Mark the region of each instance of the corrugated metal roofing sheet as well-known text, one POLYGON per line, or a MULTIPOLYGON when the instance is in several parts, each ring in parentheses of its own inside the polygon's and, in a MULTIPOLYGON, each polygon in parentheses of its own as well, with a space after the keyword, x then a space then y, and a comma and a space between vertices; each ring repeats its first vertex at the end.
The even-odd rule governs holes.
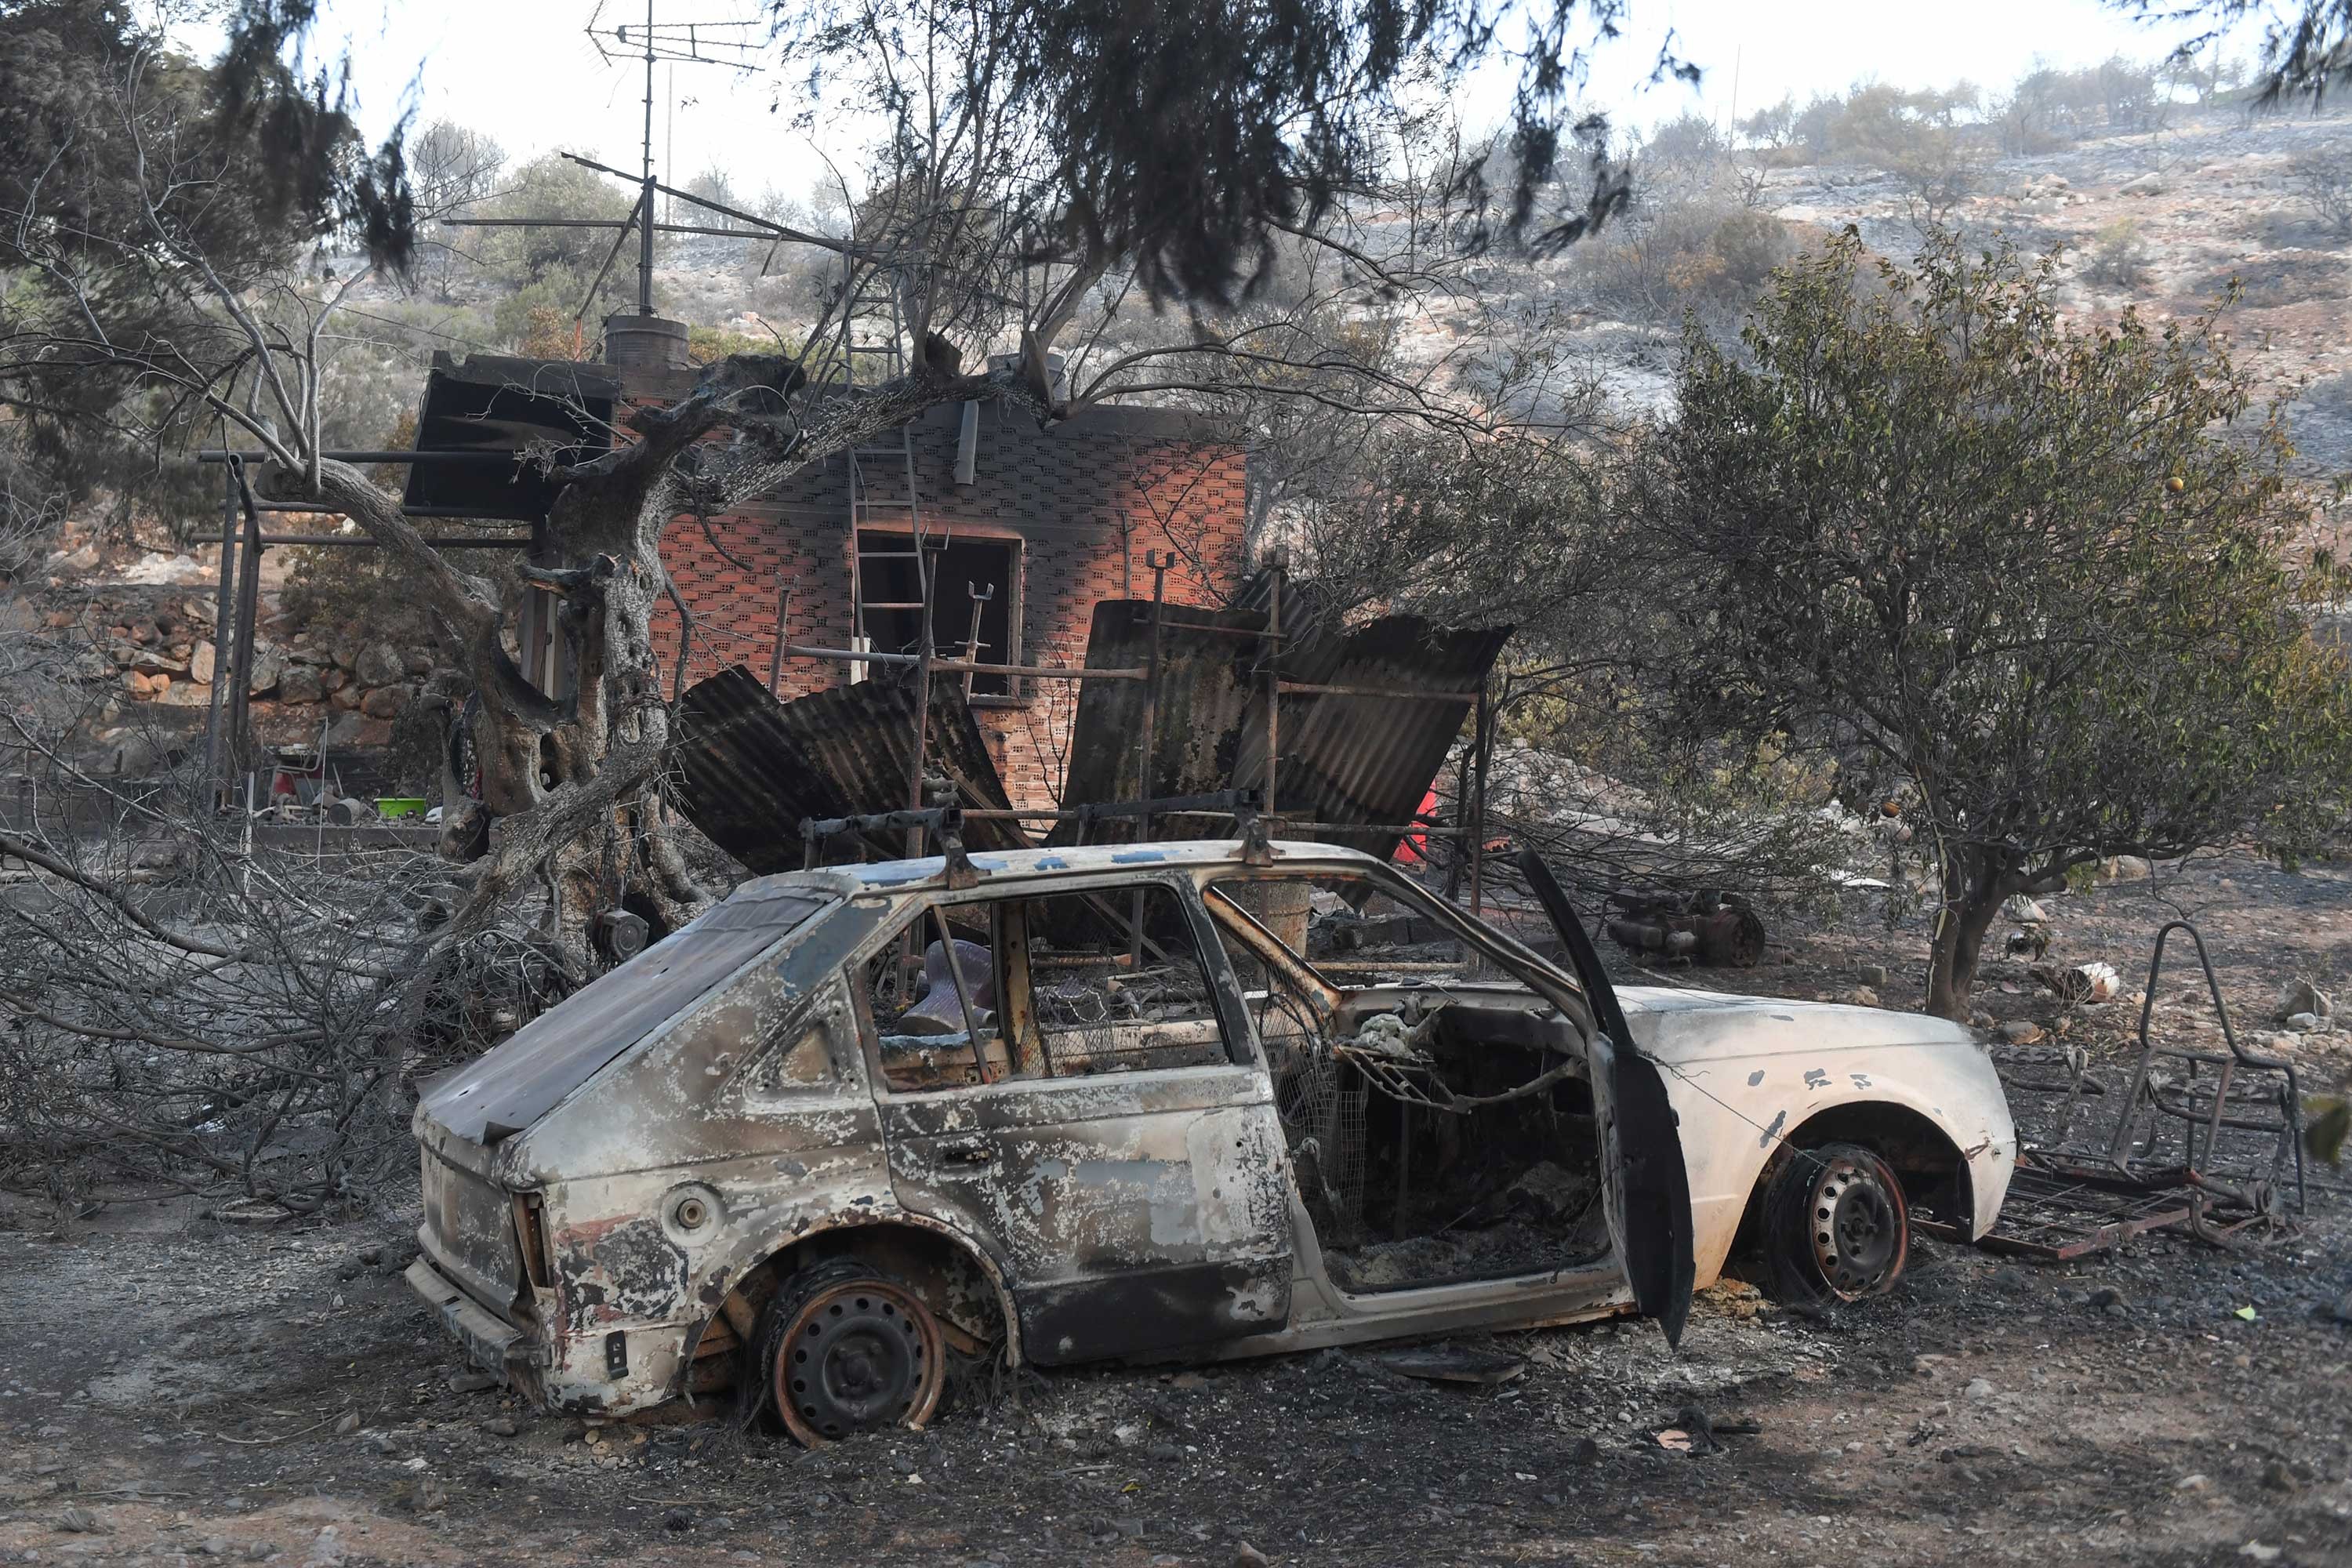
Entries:
MULTIPOLYGON (((1511 628, 1441 628, 1412 616, 1391 616, 1360 627, 1285 645, 1280 673, 1286 682, 1454 694, 1454 700, 1286 692, 1280 700, 1276 805, 1286 817, 1326 823, 1399 824, 1417 812, 1497 656, 1511 628)), ((1262 784, 1265 768, 1265 680, 1262 636, 1265 615, 1257 608, 1205 611, 1170 606, 1164 612, 1151 794, 1170 796, 1262 784)), ((1082 691, 1071 734, 1064 806, 1135 799, 1139 792, 1145 682, 1092 681, 1082 691)), ((1097 605, 1086 659, 1091 667, 1136 668, 1150 663, 1152 608, 1149 601, 1111 599, 1097 605)), ((1231 832, 1227 824, 1193 816, 1154 825, 1155 837, 1212 837, 1231 832)), ((1324 830, 1316 836, 1385 857, 1395 852, 1397 835, 1324 830)), ((1108 821, 1089 826, 1090 841, 1132 835, 1131 825, 1108 821)), ((1063 823, 1048 842, 1071 842, 1076 827, 1063 823)))
MULTIPOLYGON (((904 809, 912 747, 912 683, 877 679, 779 702, 747 668, 736 665, 688 688, 679 703, 672 751, 677 772, 679 805, 690 821, 756 874, 798 869, 804 858, 800 822, 904 809)), ((926 762, 948 777, 966 808, 1009 806, 1005 792, 956 678, 936 678, 928 713, 926 762)), ((969 849, 1026 847, 1030 840, 1013 822, 970 821, 964 837, 969 849)), ((892 857, 904 852, 903 843, 877 847, 892 857)))

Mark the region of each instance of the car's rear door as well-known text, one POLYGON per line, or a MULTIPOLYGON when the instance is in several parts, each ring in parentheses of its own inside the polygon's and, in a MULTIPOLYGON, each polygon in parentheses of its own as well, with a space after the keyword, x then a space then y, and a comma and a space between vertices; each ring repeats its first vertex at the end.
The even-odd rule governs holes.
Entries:
MULTIPOLYGON (((1162 1353, 1280 1328, 1287 1319, 1292 1261, 1283 1148, 1267 1079, 1202 964, 1202 916, 1190 886, 1151 881, 1074 893, 1031 889, 1015 896, 944 898, 919 916, 918 942, 889 944, 866 963, 859 987, 894 1192, 902 1205, 984 1239, 1005 1268, 1028 1358, 1043 1363, 1162 1353), (963 997, 894 995, 893 971, 944 936, 987 950, 970 955, 974 982, 963 997), (963 1027, 968 1004, 980 1047, 963 1027)), ((931 971, 951 988, 954 973, 937 961, 931 971)))

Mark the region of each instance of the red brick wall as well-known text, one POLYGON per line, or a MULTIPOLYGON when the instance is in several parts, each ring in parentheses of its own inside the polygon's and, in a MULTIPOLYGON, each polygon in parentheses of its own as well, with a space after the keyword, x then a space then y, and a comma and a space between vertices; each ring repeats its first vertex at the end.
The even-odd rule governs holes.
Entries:
MULTIPOLYGON (((1150 596, 1148 551, 1176 555, 1165 586, 1171 603, 1220 605, 1245 570, 1245 458, 1235 449, 1205 441, 1179 416, 1158 411, 1098 406, 1045 433, 1019 408, 982 405, 972 486, 953 483, 961 407, 934 409, 912 426, 918 492, 927 530, 1021 540, 1021 663, 1082 665, 1094 605, 1103 598, 1150 596)), ((665 563, 695 617, 688 681, 740 662, 765 679, 775 639, 780 576, 793 580, 788 640, 796 645, 841 648, 850 637, 848 500, 845 462, 835 458, 800 476, 770 501, 701 525, 688 518, 674 523, 662 542, 665 563)), ((1018 700, 981 700, 976 715, 1017 806, 1055 805, 1077 682, 1030 681, 1018 700)), ((840 664, 786 658, 781 689, 787 698, 840 679, 840 664)), ((679 620, 667 605, 656 618, 656 647, 667 665, 679 647, 679 620)))

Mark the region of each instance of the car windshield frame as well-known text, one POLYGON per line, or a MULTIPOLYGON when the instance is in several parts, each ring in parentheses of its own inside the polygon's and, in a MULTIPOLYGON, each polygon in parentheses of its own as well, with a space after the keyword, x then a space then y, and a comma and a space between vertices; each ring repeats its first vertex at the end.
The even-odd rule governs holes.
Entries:
POLYGON ((1418 911, 1431 916, 1552 1005, 1597 1025, 1596 1006, 1580 980, 1545 959, 1512 937, 1432 893, 1388 865, 1311 867, 1279 863, 1272 868, 1216 867, 1200 880, 1203 906, 1219 927, 1238 931, 1246 929, 1279 948, 1286 959, 1334 994, 1373 988, 1336 983, 1222 889, 1228 884, 1293 879, 1368 882, 1418 911))

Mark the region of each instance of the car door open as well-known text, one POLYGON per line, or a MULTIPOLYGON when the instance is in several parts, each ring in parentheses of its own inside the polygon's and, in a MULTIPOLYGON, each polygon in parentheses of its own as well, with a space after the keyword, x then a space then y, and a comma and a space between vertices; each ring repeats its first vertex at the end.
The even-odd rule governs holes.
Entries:
POLYGON ((1696 1274, 1688 1171, 1682 1150, 1677 1120, 1658 1066, 1640 1051, 1593 946, 1549 868, 1532 849, 1518 857, 1521 869, 1559 935, 1593 1008, 1596 1025, 1591 1053, 1611 1229, 1640 1311, 1659 1321, 1670 1344, 1677 1344, 1689 1311, 1696 1274))

